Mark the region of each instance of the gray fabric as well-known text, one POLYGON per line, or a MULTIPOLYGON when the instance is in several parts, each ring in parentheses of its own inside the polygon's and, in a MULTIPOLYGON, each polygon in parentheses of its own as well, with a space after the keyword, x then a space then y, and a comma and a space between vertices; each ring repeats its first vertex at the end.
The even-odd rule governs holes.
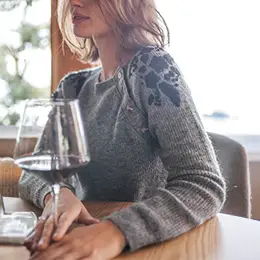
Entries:
MULTIPOLYGON (((200 120, 189 91, 175 63, 168 53, 157 47, 148 46, 140 50, 126 66, 117 70, 114 77, 102 83, 98 83, 100 68, 73 73, 63 79, 55 96, 69 98, 78 98, 81 106, 92 159, 90 164, 83 170, 77 174, 79 182, 73 184, 77 193, 80 189, 82 194, 77 194, 81 199, 88 200, 131 201, 135 202, 132 206, 106 217, 120 228, 126 238, 130 250, 135 250, 141 247, 169 239, 178 236, 202 223, 216 214, 220 211, 225 199, 225 184, 220 172, 213 148, 200 120)), ((45 196, 44 183, 23 172, 20 183, 21 197, 32 201, 42 208, 43 202, 39 200, 45 196)))
POLYGON ((212 142, 214 148, 224 177, 226 181, 227 187, 227 198, 225 203, 222 209, 222 213, 243 217, 250 218, 251 216, 251 195, 250 180, 249 167, 246 152, 243 146, 234 140, 225 136, 213 133, 209 133, 209 136, 212 142))

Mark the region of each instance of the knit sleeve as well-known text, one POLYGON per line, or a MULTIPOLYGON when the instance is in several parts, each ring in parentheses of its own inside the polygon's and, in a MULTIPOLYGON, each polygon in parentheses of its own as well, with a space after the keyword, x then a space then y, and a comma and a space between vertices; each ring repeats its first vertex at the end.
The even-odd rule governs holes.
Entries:
MULTIPOLYGON (((19 191, 20 197, 26 200, 30 201, 35 205, 40 208, 44 208, 44 199, 47 194, 51 192, 51 188, 50 184, 35 176, 23 170, 19 182, 19 191)), ((68 179, 65 183, 61 183, 60 187, 67 187, 72 191, 81 199, 85 196, 79 180, 77 174, 75 174, 68 179)), ((64 80, 62 80, 59 85, 56 91, 53 93, 52 98, 64 98, 63 93, 63 84, 64 80)), ((43 145, 41 137, 36 145, 35 151, 41 149, 39 148, 43 145)), ((47 131, 48 127, 48 122, 45 127, 44 131, 47 131)))
POLYGON ((158 188, 149 198, 133 204, 128 208, 106 217, 120 228, 126 239, 131 251, 135 250, 147 245, 164 241, 178 236, 201 224, 208 219, 216 215, 220 210, 225 200, 225 183, 221 175, 214 152, 213 148, 200 120, 190 93, 177 66, 169 54, 159 48, 147 48, 143 53, 134 59, 130 67, 129 83, 134 87, 133 91, 138 103, 147 115, 149 131, 158 144, 160 156, 165 168, 168 172, 167 185, 163 188, 158 188))

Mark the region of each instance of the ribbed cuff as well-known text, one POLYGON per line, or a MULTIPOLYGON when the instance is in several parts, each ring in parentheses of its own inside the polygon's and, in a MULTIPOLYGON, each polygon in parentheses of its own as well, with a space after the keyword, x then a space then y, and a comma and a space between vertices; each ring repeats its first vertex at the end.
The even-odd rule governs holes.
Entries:
POLYGON ((60 184, 60 188, 64 188, 65 187, 69 189, 69 191, 70 189, 72 193, 76 194, 75 188, 71 185, 68 183, 63 182, 61 183, 60 184))
MULTIPOLYGON (((45 203, 44 202, 46 197, 50 192, 51 194, 51 185, 49 185, 45 184, 42 188, 42 189, 38 191, 38 195, 39 194, 34 201, 33 201, 36 206, 43 209, 45 207, 45 203)), ((60 188, 64 188, 64 187, 69 189, 70 190, 75 194, 75 190, 73 186, 66 183, 60 183, 60 188)))
POLYGON ((130 207, 129 207, 113 214, 107 217, 105 217, 105 219, 110 221, 117 226, 125 237, 127 244, 126 248, 131 252, 132 252, 150 244, 152 244, 156 242, 156 240, 154 236, 153 237, 149 231, 149 233, 144 230, 145 223, 144 222, 135 212, 135 210, 130 207))
POLYGON ((33 203, 38 207, 42 209, 44 208, 44 200, 47 194, 49 194, 51 191, 51 186, 46 184, 44 184, 41 188, 41 189, 37 191, 37 195, 36 196, 33 200, 33 203))

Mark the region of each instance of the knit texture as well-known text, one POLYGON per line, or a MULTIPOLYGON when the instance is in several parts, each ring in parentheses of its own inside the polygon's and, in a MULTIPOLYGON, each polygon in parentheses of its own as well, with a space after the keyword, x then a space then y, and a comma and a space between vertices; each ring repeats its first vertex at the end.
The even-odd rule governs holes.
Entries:
MULTIPOLYGON (((225 184, 220 172, 213 148, 198 115, 189 90, 175 62, 165 50, 154 46, 148 46, 141 49, 128 64, 117 70, 112 78, 106 81, 98 83, 101 68, 71 73, 62 80, 58 89, 54 95, 60 98, 78 98, 81 108, 91 154, 91 162, 74 176, 70 178, 69 182, 75 189, 76 195, 83 200, 132 201, 133 205, 106 218, 120 228, 126 239, 129 247, 132 251, 147 245, 160 242, 178 236, 202 223, 219 212, 225 200, 225 184)), ((43 207, 43 200, 49 189, 47 184, 24 171, 20 180, 20 197, 31 201, 39 207, 43 207)))

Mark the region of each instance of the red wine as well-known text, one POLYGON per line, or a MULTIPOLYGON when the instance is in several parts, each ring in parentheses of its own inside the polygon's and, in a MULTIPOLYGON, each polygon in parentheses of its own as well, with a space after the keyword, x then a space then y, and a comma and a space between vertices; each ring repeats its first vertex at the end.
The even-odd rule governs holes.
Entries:
POLYGON ((19 165, 19 167, 28 172, 34 175, 51 184, 58 183, 62 181, 66 181, 66 179, 70 177, 74 173, 81 168, 85 167, 89 162, 90 158, 87 158, 88 161, 82 162, 81 157, 73 156, 62 157, 62 159, 54 158, 49 155, 37 155, 35 156, 29 156, 24 158, 16 159, 15 163, 19 165), (64 164, 66 166, 60 166, 64 164))

